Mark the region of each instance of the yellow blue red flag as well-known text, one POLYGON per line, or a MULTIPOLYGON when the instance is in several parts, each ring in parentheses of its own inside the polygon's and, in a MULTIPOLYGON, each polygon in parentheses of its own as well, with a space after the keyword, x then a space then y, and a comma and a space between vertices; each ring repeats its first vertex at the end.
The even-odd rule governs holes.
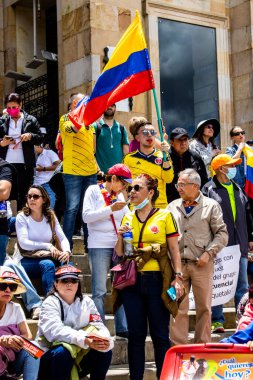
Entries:
POLYGON ((243 152, 245 156, 247 161, 246 172, 245 191, 246 195, 250 198, 253 199, 253 149, 247 145, 244 146, 243 152))
MULTIPOLYGON (((92 93, 88 101, 86 101, 79 105, 75 111, 75 117, 74 124, 80 128, 80 120, 76 117, 78 113, 78 108, 83 112, 82 124, 89 125, 98 119, 109 106, 123 99, 128 98, 149 90, 155 87, 154 80, 149 55, 141 22, 140 16, 138 11, 136 11, 136 16, 116 46, 112 55, 101 74, 96 83, 92 93)), ((71 120, 71 112, 70 117, 71 120)))

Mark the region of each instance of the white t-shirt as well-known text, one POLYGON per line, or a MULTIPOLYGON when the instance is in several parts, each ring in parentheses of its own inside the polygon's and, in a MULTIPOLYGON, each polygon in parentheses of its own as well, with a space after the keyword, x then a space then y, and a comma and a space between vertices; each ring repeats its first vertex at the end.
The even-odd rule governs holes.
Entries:
MULTIPOLYGON (((43 149, 42 153, 39 155, 36 162, 36 166, 48 167, 53 165, 54 162, 59 161, 59 157, 58 156, 55 152, 51 150, 43 149)), ((52 177, 54 173, 54 171, 36 171, 36 174, 34 180, 34 184, 37 185, 41 185, 48 182, 52 177)))
POLYGON ((14 144, 10 144, 8 147, 7 155, 5 160, 10 163, 24 163, 24 158, 22 144, 23 143, 19 143, 20 141, 22 125, 24 117, 22 113, 21 116, 17 121, 17 124, 11 117, 9 125, 9 136, 11 136, 14 138, 15 142, 14 144), (13 149, 14 147, 15 146, 15 149, 13 149))
POLYGON ((10 302, 8 303, 7 303, 5 312, 3 316, 0 320, 0 326, 7 326, 15 324, 17 325, 22 322, 26 320, 24 313, 20 305, 16 303, 10 302))
MULTIPOLYGON (((105 206, 104 198, 102 194, 98 185, 92 185, 86 190, 83 205, 83 210, 82 214, 83 220, 87 224, 88 230, 88 244, 89 248, 114 248, 117 238, 117 236, 112 222, 111 215, 114 215, 115 222, 117 229, 120 227, 121 221, 124 215, 130 211, 127 205, 121 210, 112 212, 110 206, 105 206)), ((122 193, 117 195, 117 200, 124 201, 124 197, 122 193)))

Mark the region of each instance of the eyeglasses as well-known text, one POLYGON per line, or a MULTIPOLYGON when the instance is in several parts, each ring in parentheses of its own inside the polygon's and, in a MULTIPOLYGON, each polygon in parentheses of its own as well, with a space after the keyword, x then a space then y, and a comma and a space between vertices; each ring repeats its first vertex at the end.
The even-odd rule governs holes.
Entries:
POLYGON ((7 107, 7 109, 16 109, 20 107, 17 106, 9 106, 11 107, 7 107))
POLYGON ((152 136, 156 136, 157 134, 158 133, 154 130, 145 129, 140 132, 144 135, 142 136, 147 136, 151 135, 152 136))
POLYGON ((61 283, 66 284, 70 283, 73 284, 77 284, 79 281, 79 279, 70 278, 67 278, 59 280, 61 283))
POLYGON ((209 124, 205 126, 205 128, 212 129, 214 129, 213 125, 209 124))
POLYGON ((233 136, 245 135, 245 133, 247 132, 243 131, 239 131, 241 132, 236 132, 231 135, 233 136))
POLYGON ((28 194, 27 197, 29 200, 33 198, 34 200, 38 200, 40 197, 44 197, 42 195, 34 194, 28 194))
POLYGON ((175 184, 175 188, 178 190, 180 188, 185 188, 186 185, 192 185, 195 183, 177 183, 179 184, 175 184))
POLYGON ((131 192, 133 189, 137 192, 141 190, 142 189, 144 188, 137 184, 133 186, 130 185, 128 188, 128 192, 131 192))
POLYGON ((15 291, 17 290, 18 286, 19 285, 15 284, 11 283, 12 284, 4 283, 0 283, 0 291, 5 291, 9 286, 10 291, 14 292, 15 291))

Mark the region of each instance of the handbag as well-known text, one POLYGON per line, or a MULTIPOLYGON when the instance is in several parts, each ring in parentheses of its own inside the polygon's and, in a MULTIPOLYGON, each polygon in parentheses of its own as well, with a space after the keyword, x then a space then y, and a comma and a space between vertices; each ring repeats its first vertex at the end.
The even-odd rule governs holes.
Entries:
POLYGON ((137 277, 137 273, 136 264, 134 259, 130 259, 132 260, 127 260, 113 267, 111 270, 114 274, 113 283, 113 287, 116 289, 121 290, 125 288, 126 287, 134 285, 136 282, 137 277))
POLYGON ((57 249, 60 251, 62 251, 61 243, 60 240, 57 235, 55 231, 55 223, 56 217, 54 213, 52 213, 51 221, 50 222, 50 226, 52 231, 53 239, 53 244, 56 248, 57 249))

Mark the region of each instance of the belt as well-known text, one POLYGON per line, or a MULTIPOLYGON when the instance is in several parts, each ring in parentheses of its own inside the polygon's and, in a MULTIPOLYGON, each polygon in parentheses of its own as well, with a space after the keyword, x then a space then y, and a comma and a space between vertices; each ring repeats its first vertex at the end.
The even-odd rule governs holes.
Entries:
POLYGON ((197 259, 193 260, 189 259, 181 259, 181 262, 185 264, 190 263, 194 263, 195 264, 198 260, 197 259))

